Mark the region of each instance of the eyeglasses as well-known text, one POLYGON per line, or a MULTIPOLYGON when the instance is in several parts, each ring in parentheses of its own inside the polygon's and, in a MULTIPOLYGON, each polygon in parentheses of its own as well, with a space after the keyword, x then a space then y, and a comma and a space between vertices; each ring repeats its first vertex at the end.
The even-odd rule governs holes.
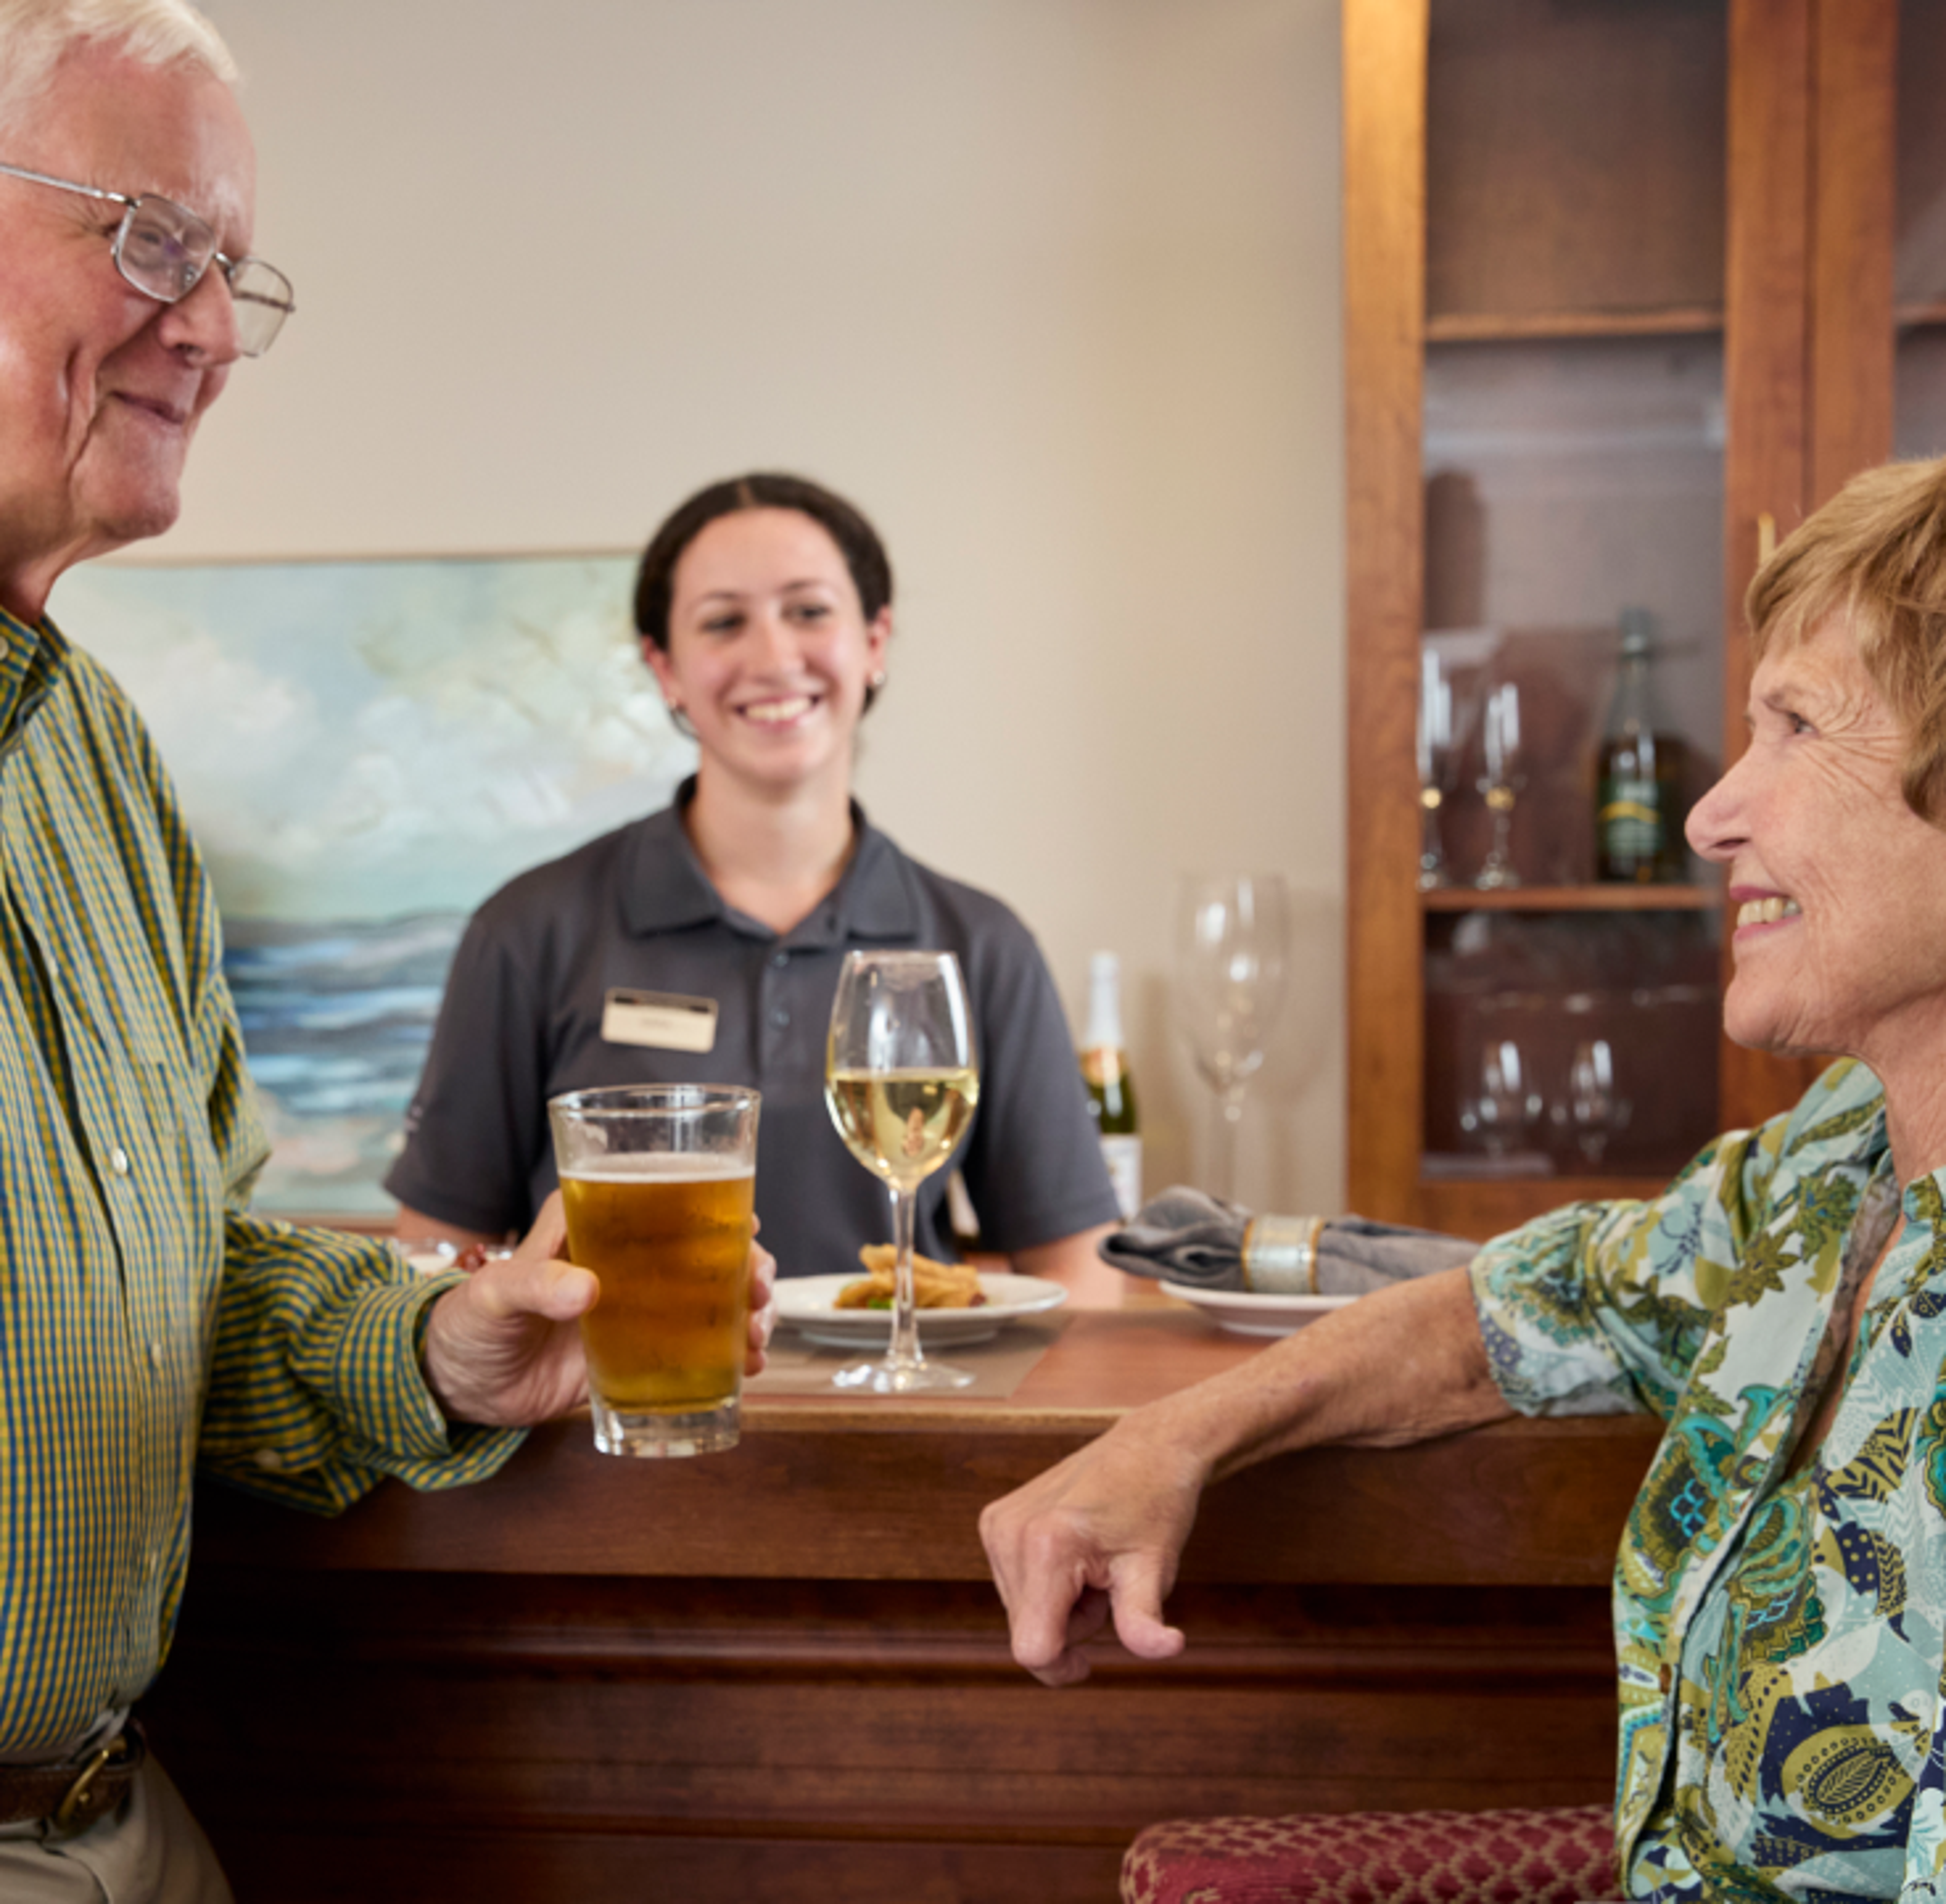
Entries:
POLYGON ((122 279, 141 293, 164 304, 174 304, 190 295, 213 263, 227 280, 233 304, 240 351, 252 358, 264 354, 295 308, 292 286, 277 269, 253 255, 233 259, 218 250, 215 230, 199 216, 166 198, 149 195, 132 197, 0 162, 0 173, 124 207, 113 242, 113 262, 122 279))

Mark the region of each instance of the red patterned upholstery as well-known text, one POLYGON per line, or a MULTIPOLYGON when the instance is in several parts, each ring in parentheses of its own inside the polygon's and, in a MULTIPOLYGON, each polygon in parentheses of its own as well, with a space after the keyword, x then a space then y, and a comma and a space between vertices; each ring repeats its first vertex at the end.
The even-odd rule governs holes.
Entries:
POLYGON ((1617 1895, 1611 1813, 1605 1807, 1302 1816, 1271 1818, 1231 1817, 1168 1821, 1144 1829, 1123 1859, 1120 1895, 1125 1904, 1575 1904, 1617 1895))

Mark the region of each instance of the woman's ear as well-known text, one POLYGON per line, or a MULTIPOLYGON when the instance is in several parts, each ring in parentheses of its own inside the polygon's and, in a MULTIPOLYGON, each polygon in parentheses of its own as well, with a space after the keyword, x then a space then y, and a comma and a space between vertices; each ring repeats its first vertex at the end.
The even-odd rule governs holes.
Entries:
POLYGON ((644 662, 655 677, 666 703, 673 707, 679 705, 679 697, 675 688, 672 672, 667 654, 650 638, 646 635, 640 637, 640 649, 644 662))
POLYGON ((866 626, 867 646, 870 664, 869 676, 875 687, 882 685, 886 669, 888 646, 894 631, 892 610, 889 604, 882 609, 866 626))

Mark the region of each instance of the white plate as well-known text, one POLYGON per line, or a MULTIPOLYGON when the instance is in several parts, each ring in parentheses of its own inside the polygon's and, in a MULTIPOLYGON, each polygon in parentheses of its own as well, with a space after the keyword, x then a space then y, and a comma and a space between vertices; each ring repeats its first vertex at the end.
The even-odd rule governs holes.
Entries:
POLYGON ((1263 1294, 1212 1289, 1164 1281, 1160 1286, 1164 1292, 1202 1308, 1219 1327, 1234 1333, 1256 1337, 1280 1337, 1293 1333, 1324 1315, 1358 1299, 1354 1296, 1263 1294))
MULTIPOLYGON (((888 1311, 833 1307, 839 1290, 860 1278, 853 1275, 827 1275, 780 1279, 776 1293, 778 1321, 815 1344, 844 1348, 880 1349, 889 1343, 891 1318, 888 1311)), ((1009 1322, 1058 1306, 1067 1300, 1067 1289, 1043 1278, 983 1271, 978 1278, 986 1302, 978 1306, 917 1310, 919 1332, 924 1346, 971 1343, 990 1339, 1009 1322)))

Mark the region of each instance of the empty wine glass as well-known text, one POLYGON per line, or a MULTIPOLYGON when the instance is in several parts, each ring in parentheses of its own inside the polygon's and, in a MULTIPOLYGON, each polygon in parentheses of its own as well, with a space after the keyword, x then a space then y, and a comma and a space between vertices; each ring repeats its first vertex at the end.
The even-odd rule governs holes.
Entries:
POLYGON ((1417 882, 1420 890, 1431 890, 1450 883, 1444 851, 1441 822, 1442 806, 1453 787, 1457 759, 1453 734, 1453 707, 1451 685, 1443 672, 1438 654, 1429 648, 1422 650, 1420 694, 1416 736, 1416 750, 1422 811, 1422 838, 1417 882))
POLYGON ((1525 1065, 1518 1045, 1513 1040, 1489 1040, 1482 1054, 1479 1093, 1468 1108, 1462 1125, 1476 1135, 1489 1155, 1501 1158, 1513 1151, 1522 1139, 1537 1108, 1527 1078, 1525 1065))
POLYGON ((1493 816, 1493 833, 1489 852, 1475 881, 1475 888, 1489 890, 1514 889, 1521 883, 1510 854, 1511 826, 1516 797, 1524 784, 1518 689, 1515 683, 1506 682, 1490 690, 1483 709, 1482 739, 1484 774, 1477 784, 1493 816))
POLYGON ((841 1137, 856 1158, 888 1184, 894 1204, 894 1291, 889 1348, 884 1358, 848 1365, 832 1377, 835 1386, 888 1394, 965 1386, 974 1377, 924 1357, 916 1322, 913 1263, 916 1197, 921 1181, 948 1162, 972 1117, 979 1093, 970 1012, 961 969, 953 953, 919 950, 853 950, 845 957, 833 1003, 827 1047, 826 1104, 841 1137))
POLYGON ((1612 1053, 1607 1040, 1596 1039, 1578 1043, 1573 1053, 1569 1074, 1569 1110, 1580 1152, 1591 1167, 1601 1165, 1610 1135, 1618 1123, 1612 1053))
POLYGON ((1199 1072, 1217 1094, 1218 1106, 1209 1181, 1210 1193, 1227 1201, 1234 1197, 1237 1137, 1248 1081, 1261 1067, 1283 994, 1289 954, 1290 904, 1284 882, 1278 876, 1208 875, 1188 876, 1182 885, 1178 909, 1177 977, 1181 1019, 1199 1072))

